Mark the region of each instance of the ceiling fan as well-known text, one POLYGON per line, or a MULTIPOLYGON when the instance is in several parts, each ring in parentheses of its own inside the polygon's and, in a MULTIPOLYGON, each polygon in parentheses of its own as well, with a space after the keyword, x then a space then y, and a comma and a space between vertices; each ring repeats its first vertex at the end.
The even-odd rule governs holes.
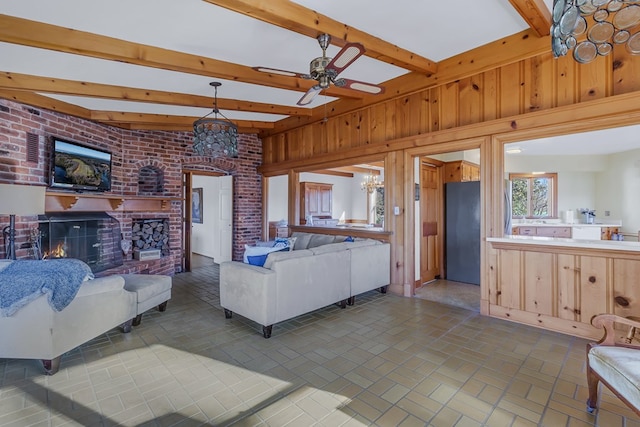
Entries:
POLYGON ((257 71, 312 80, 316 80, 318 83, 309 89, 301 98, 296 105, 307 105, 312 102, 316 95, 321 91, 329 87, 331 83, 338 87, 342 87, 372 94, 380 94, 384 92, 384 87, 374 84, 349 79, 339 78, 337 76, 365 52, 364 46, 359 43, 347 43, 338 53, 334 58, 326 57, 326 50, 330 43, 331 36, 327 34, 321 34, 317 38, 319 44, 322 50, 322 56, 314 59, 310 63, 310 70, 309 74, 305 74, 282 70, 264 67, 254 67, 253 69, 257 71))

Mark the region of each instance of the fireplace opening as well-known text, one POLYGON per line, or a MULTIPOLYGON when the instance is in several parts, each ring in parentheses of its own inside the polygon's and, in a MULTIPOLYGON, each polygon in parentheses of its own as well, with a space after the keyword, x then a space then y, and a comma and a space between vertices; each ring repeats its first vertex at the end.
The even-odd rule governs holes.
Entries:
POLYGON ((88 264, 94 273, 123 265, 123 256, 120 243, 121 237, 121 231, 119 221, 105 213, 63 213, 65 214, 45 215, 39 215, 39 229, 41 236, 42 258, 77 258, 88 264))

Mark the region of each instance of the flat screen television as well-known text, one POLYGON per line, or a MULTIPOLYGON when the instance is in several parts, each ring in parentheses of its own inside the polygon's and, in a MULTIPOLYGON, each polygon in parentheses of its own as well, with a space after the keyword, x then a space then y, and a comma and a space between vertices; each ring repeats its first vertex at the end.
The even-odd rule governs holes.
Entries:
POLYGON ((79 191, 109 191, 111 187, 111 153, 57 137, 51 137, 52 147, 50 178, 50 187, 63 188, 79 191))

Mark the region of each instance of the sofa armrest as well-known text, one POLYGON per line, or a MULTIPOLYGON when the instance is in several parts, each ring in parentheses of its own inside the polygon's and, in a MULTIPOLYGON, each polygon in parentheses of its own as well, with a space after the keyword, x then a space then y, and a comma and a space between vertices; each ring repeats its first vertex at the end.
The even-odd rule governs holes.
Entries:
POLYGON ((273 324, 276 312, 277 303, 276 273, 272 270, 235 261, 221 262, 220 269, 220 303, 222 307, 266 326, 273 324))
POLYGON ((123 277, 119 275, 112 275, 93 279, 83 282, 75 298, 123 289, 125 282, 123 277))

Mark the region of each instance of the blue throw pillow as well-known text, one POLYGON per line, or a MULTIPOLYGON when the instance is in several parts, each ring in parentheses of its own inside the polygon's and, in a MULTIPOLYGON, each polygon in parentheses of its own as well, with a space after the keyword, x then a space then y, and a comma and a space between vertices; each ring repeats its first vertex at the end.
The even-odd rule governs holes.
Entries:
POLYGON ((348 237, 344 239, 344 242, 353 242, 355 241, 353 237, 352 236, 348 236, 348 237))
POLYGON ((244 262, 249 264, 259 266, 263 266, 269 253, 284 250, 288 250, 288 248, 271 247, 251 246, 245 246, 244 262))

